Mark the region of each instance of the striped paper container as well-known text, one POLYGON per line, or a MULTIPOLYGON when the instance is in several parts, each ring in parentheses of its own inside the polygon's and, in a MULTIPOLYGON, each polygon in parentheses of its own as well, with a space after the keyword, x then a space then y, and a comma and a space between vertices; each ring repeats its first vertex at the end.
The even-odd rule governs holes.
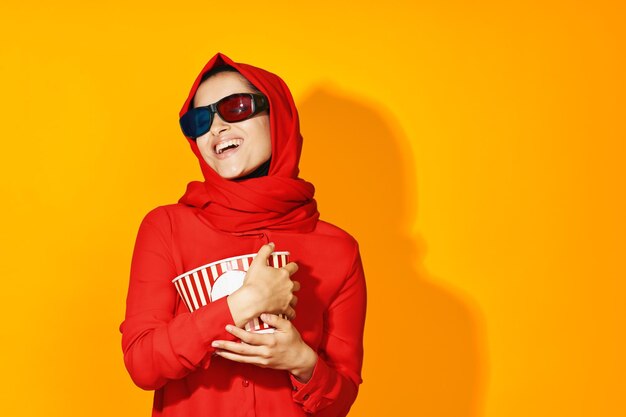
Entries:
MULTIPOLYGON (((199 267, 180 275, 172 280, 180 296, 188 308, 192 312, 209 303, 229 295, 242 286, 244 278, 256 254, 248 254, 221 260, 199 267)), ((285 266, 289 261, 289 251, 272 252, 268 258, 268 265, 277 268, 285 266)), ((258 317, 245 324, 245 330, 261 333, 273 333, 274 328, 266 324, 258 317)))

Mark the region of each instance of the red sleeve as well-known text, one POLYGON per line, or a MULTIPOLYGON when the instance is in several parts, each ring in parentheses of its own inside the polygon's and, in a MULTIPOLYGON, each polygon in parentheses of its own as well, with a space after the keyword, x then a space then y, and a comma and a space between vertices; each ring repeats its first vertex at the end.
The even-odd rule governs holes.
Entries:
POLYGON ((346 415, 356 398, 361 379, 361 371, 363 356, 363 336, 366 306, 366 291, 364 273, 357 245, 353 266, 343 286, 331 304, 324 318, 324 336, 318 352, 318 359, 311 378, 306 384, 301 383, 292 374, 291 379, 294 389, 292 397, 295 402, 301 405, 304 411, 319 417, 340 417, 346 415))
POLYGON ((234 324, 225 297, 197 310, 193 313, 185 313, 174 316, 174 309, 179 296, 171 280, 177 275, 172 254, 172 243, 171 222, 165 209, 155 209, 146 216, 139 229, 132 260, 125 319, 120 327, 125 364, 130 375, 137 386, 147 390, 154 390, 160 388, 169 380, 180 379, 198 367, 207 367, 214 349, 210 345, 213 340, 234 340, 233 336, 224 330, 227 323, 234 324))

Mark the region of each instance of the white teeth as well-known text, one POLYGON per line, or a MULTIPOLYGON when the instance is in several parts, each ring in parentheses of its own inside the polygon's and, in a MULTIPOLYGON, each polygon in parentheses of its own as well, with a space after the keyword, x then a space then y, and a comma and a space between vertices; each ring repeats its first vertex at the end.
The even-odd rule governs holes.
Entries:
POLYGON ((231 146, 235 146, 236 147, 240 146, 243 142, 243 140, 241 139, 235 139, 226 141, 220 143, 215 146, 215 151, 218 155, 219 154, 223 153, 223 151, 231 146))

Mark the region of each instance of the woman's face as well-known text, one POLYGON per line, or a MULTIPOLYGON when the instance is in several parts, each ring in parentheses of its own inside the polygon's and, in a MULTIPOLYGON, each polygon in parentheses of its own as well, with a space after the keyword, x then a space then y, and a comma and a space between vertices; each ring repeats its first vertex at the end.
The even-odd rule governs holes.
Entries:
MULTIPOLYGON (((230 123, 223 121, 219 115, 215 114, 209 131, 195 140, 203 158, 210 167, 225 179, 235 179, 251 173, 271 157, 271 142, 269 116, 266 111, 256 115, 249 119, 238 122, 230 123)), ((216 74, 203 82, 199 87, 195 96, 194 107, 207 106, 227 96, 237 93, 256 93, 249 85, 246 79, 240 74, 236 72, 222 72, 216 74)))

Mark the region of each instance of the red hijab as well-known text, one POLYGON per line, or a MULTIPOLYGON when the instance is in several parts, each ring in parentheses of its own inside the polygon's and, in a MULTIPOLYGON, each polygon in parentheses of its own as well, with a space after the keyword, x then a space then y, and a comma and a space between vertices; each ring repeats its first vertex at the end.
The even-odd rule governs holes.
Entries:
POLYGON ((268 175, 239 181, 227 180, 218 175, 204 160, 194 140, 188 139, 191 147, 199 161, 204 178, 204 182, 195 181, 188 184, 186 191, 178 203, 200 208, 203 216, 216 228, 223 231, 235 233, 243 233, 261 229, 281 230, 299 232, 308 232, 313 230, 319 217, 314 196, 314 186, 310 183, 298 178, 299 170, 298 165, 301 153, 303 140, 299 128, 299 121, 296 107, 290 92, 284 81, 276 75, 259 68, 235 62, 219 52, 205 66, 194 82, 188 97, 179 113, 180 117, 188 110, 204 73, 217 66, 228 65, 236 69, 268 98, 269 108, 272 154, 268 175))

